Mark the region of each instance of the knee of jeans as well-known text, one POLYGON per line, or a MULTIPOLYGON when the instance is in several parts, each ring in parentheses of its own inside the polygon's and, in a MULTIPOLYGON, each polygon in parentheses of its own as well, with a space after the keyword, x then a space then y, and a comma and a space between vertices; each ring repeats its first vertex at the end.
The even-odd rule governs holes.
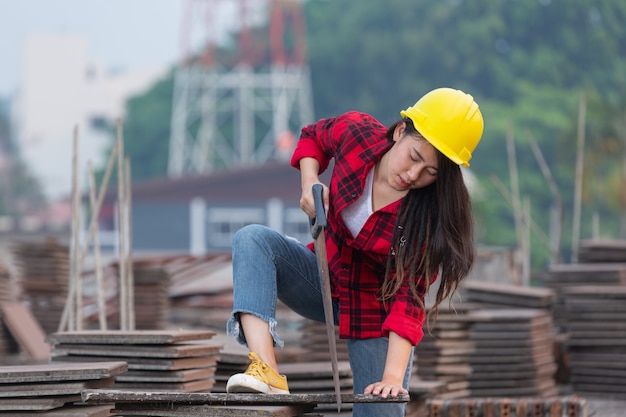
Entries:
MULTIPOLYGON (((226 326, 226 331, 227 335, 232 335, 238 343, 247 347, 248 347, 244 332, 242 330, 239 318, 239 312, 234 312, 229 319, 226 326)), ((276 330, 277 322, 273 317, 266 318, 251 312, 247 312, 245 313, 253 314, 258 317, 269 323, 269 330, 272 337, 274 346, 284 347, 284 342, 278 335, 276 330)))
POLYGON ((251 224, 243 227, 237 230, 234 235, 232 243, 233 247, 239 246, 245 242, 250 242, 250 240, 264 233, 268 229, 267 226, 262 225, 258 224, 251 224))

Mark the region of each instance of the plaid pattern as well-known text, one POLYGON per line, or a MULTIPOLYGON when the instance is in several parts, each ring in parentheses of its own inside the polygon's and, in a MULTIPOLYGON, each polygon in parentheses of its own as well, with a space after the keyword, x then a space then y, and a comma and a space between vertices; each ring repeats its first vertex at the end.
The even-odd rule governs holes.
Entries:
MULTIPOLYGON (((380 290, 384 277, 400 201, 395 202, 373 213, 367 221, 358 236, 354 238, 342 221, 341 211, 362 195, 368 173, 392 145, 385 137, 386 127, 369 115, 357 112, 349 112, 337 117, 324 119, 303 128, 291 161, 292 166, 299 169, 299 160, 305 157, 314 157, 321 165, 320 173, 326 170, 334 157, 335 162, 330 183, 330 202, 326 235, 326 245, 333 298, 340 300, 340 315, 339 334, 341 338, 363 339, 387 336, 391 330, 417 345, 423 336, 422 328, 424 312, 406 284, 385 307, 379 300, 380 290)), ((313 243, 308 246, 313 251, 313 243)))

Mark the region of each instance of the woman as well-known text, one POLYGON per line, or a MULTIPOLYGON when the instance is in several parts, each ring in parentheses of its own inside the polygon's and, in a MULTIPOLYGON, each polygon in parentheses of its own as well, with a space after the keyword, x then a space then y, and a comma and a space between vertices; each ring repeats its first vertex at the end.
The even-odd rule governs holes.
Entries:
MULTIPOLYGON (((302 194, 299 205, 310 218, 315 216, 312 188, 333 158, 335 162, 329 186, 322 184, 327 215, 326 244, 335 317, 340 337, 346 339, 353 376, 354 392, 386 397, 407 394, 414 348, 423 336, 422 326, 425 320, 424 296, 440 272, 440 283, 435 306, 452 294, 471 268, 474 258, 471 203, 459 166, 468 166, 471 155, 483 133, 482 113, 471 96, 458 90, 441 88, 430 92, 400 114, 402 119, 387 128, 368 114, 351 112, 304 127, 290 163, 301 172, 302 194)), ((233 375, 227 385, 228 392, 289 393, 287 380, 278 370, 273 348, 284 344, 275 332, 277 299, 304 317, 324 323, 324 317, 318 271, 312 244, 307 246, 263 226, 251 225, 236 232, 233 244, 234 307, 226 329, 250 349, 251 364, 245 373, 233 375)), ((404 416, 404 404, 400 403, 353 404, 353 416, 404 416)))

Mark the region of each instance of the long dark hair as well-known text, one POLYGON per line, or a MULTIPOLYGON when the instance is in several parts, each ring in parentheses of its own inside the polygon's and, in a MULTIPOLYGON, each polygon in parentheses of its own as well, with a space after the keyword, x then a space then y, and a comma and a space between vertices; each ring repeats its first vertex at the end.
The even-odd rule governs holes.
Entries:
MULTIPOLYGON (((425 187, 410 190, 401 203, 396 222, 390 254, 387 265, 387 270, 381 292, 382 300, 389 300, 399 289, 404 282, 408 280, 411 292, 420 301, 422 308, 426 309, 421 295, 428 292, 432 278, 440 271, 440 284, 433 308, 429 313, 436 312, 440 303, 454 293, 462 279, 469 273, 475 258, 475 252, 473 236, 473 220, 470 196, 463 179, 460 167, 438 151, 438 166, 437 181, 425 187)), ((387 131, 387 140, 393 140, 393 133, 399 123, 406 123, 405 134, 417 136, 425 140, 414 127, 410 119, 403 119, 393 124, 387 131)))

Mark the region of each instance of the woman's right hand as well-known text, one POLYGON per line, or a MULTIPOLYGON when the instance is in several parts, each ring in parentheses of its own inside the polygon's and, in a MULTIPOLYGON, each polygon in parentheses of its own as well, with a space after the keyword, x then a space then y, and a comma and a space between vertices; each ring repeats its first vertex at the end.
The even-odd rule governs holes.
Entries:
POLYGON ((314 181, 303 181, 302 186, 302 194, 300 200, 300 206, 302 210, 306 213, 309 218, 313 218, 316 217, 315 203, 313 194, 312 189, 314 184, 320 184, 323 188, 322 192, 322 196, 324 207, 325 212, 328 212, 329 202, 329 188, 318 180, 314 181))
POLYGON ((314 199, 313 197, 312 188, 314 184, 321 184, 323 188, 322 194, 325 212, 328 212, 329 202, 329 189, 325 184, 321 183, 318 176, 320 167, 319 163, 316 159, 309 157, 304 157, 299 162, 299 166, 301 174, 301 180, 302 192, 300 202, 300 207, 310 218, 314 218, 316 216, 314 199))

